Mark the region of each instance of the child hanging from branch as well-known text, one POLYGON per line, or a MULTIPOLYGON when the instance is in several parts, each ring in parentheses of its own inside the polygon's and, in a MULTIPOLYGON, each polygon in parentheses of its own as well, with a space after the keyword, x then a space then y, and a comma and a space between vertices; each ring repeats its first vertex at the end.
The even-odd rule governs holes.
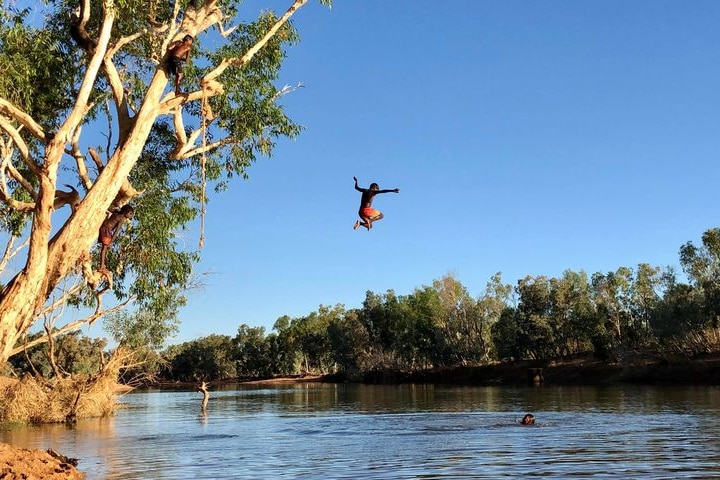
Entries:
POLYGON ((130 205, 125 205, 118 210, 113 212, 102 224, 99 230, 98 242, 102 245, 99 271, 103 273, 108 272, 105 265, 107 250, 118 235, 124 223, 132 218, 134 211, 134 207, 130 205))

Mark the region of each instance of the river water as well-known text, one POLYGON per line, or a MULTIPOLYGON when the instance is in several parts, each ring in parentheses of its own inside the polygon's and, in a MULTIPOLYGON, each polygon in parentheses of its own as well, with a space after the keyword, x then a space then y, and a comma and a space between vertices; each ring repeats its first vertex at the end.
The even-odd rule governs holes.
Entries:
POLYGON ((212 392, 207 414, 200 414, 200 393, 173 391, 141 391, 122 396, 123 407, 112 418, 83 420, 71 428, 61 425, 0 430, 0 441, 27 448, 50 448, 80 460, 79 467, 89 480, 100 479, 390 479, 604 478, 699 479, 720 478, 720 387, 661 387, 641 386, 583 387, 460 387, 424 385, 402 385, 308 384, 265 387, 240 386, 212 392), (518 421, 526 411, 535 414, 536 426, 521 426, 518 421))

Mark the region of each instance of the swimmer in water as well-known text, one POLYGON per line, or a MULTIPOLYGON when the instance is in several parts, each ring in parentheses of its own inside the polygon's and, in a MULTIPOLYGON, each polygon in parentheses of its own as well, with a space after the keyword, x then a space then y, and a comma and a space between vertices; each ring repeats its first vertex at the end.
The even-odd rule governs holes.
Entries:
POLYGON ((531 414, 525 414, 520 423, 523 425, 535 425, 535 417, 531 414))

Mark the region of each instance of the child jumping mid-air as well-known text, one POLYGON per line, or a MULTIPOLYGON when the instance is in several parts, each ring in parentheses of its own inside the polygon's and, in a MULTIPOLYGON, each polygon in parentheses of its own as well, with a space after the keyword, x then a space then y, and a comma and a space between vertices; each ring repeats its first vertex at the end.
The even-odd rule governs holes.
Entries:
POLYGON ((378 210, 372 208, 372 203, 375 195, 385 193, 399 193, 399 188, 380 190, 377 183, 371 183, 369 188, 366 189, 358 186, 358 181, 356 177, 353 177, 356 190, 362 192, 360 206, 358 214, 361 220, 355 222, 353 229, 357 229, 359 226, 363 226, 369 231, 372 227, 373 222, 380 220, 385 216, 378 210))

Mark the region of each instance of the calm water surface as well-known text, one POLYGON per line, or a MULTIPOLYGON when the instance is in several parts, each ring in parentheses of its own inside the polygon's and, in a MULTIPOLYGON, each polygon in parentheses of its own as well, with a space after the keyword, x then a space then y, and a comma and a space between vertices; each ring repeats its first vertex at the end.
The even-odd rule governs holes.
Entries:
POLYGON ((80 421, 76 427, 50 426, 0 431, 0 441, 30 448, 51 448, 80 460, 79 467, 90 479, 249 479, 296 478, 340 479, 529 478, 707 479, 720 477, 720 387, 527 387, 453 387, 425 385, 384 386, 303 384, 265 388, 241 387, 213 392, 207 415, 199 414, 201 395, 193 392, 148 391, 123 396, 124 407, 112 418, 80 421), (522 426, 517 423, 525 412, 535 413, 537 426, 522 426))

